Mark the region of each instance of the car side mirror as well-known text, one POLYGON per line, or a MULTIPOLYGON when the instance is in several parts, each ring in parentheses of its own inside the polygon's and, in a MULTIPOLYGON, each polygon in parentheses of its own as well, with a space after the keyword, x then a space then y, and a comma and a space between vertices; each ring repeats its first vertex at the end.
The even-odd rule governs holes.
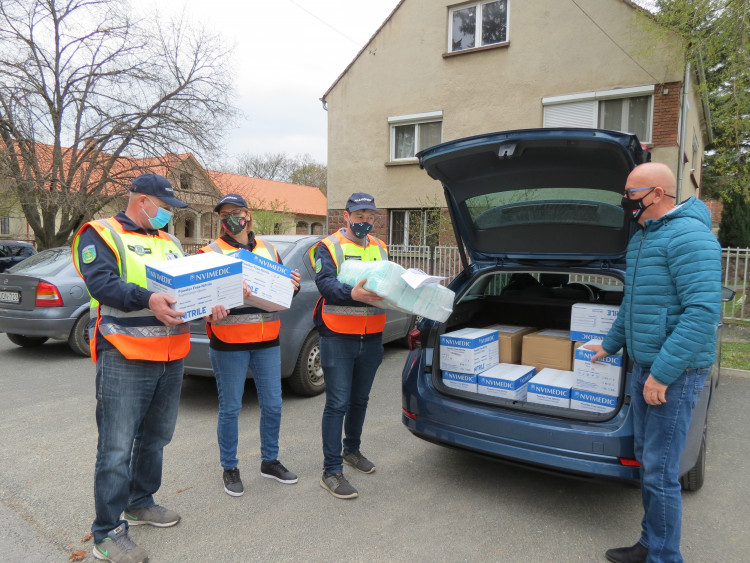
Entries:
POLYGON ((723 286, 722 287, 721 294, 721 298, 722 302, 726 302, 731 301, 734 297, 736 293, 735 291, 727 287, 723 286))

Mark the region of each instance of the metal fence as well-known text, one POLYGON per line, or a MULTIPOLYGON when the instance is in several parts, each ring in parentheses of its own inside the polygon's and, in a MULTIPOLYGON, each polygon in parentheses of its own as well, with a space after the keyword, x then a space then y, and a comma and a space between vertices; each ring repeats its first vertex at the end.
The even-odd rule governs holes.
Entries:
MULTIPOLYGON (((456 246, 394 246, 389 247, 391 259, 405 268, 418 268, 429 274, 447 278, 441 283, 446 284, 461 272, 460 255, 456 246)), ((737 320, 750 320, 750 307, 747 302, 750 295, 750 248, 724 248, 722 252, 722 283, 736 292, 734 299, 723 304, 724 319, 737 320)), ((572 275, 570 281, 576 281, 601 284, 622 285, 618 280, 596 276, 572 275)))
POLYGON ((750 308, 747 303, 750 290, 748 286, 750 279, 750 248, 729 248, 722 249, 722 281, 723 285, 735 291, 736 295, 732 301, 725 303, 723 307, 724 319, 743 320, 750 320, 750 308))
POLYGON ((462 268, 458 247, 452 246, 408 246, 394 245, 388 247, 390 259, 405 268, 419 268, 427 274, 446 278, 441 283, 446 285, 459 274, 462 268))

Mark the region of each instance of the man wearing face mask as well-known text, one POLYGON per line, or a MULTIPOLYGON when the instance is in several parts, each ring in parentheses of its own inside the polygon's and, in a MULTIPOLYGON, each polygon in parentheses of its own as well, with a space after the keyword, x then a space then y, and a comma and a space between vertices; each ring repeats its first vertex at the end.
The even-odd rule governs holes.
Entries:
POLYGON ((343 463, 349 465, 363 473, 372 473, 376 466, 360 452, 361 436, 370 392, 375 375, 383 357, 382 331, 385 324, 385 311, 376 305, 383 298, 363 288, 364 279, 354 287, 339 282, 337 278, 339 268, 345 260, 388 260, 386 244, 369 234, 374 224, 376 207, 372 196, 365 193, 354 193, 348 200, 344 214, 346 226, 323 240, 310 251, 316 274, 316 284, 321 294, 314 311, 314 321, 320 336, 321 363, 325 376, 326 401, 322 421, 322 435, 324 459, 324 470, 320 482, 321 486, 337 498, 350 499, 358 496, 358 492, 343 475, 343 463), (344 436, 342 445, 342 425, 344 436))
POLYGON ((592 362, 616 352, 626 345, 628 354, 634 362, 630 390, 633 421, 635 457, 641 464, 641 485, 644 514, 640 539, 634 546, 611 549, 606 552, 607 560, 618 563, 657 562, 681 562, 680 549, 682 505, 679 466, 693 410, 715 359, 716 333, 720 320, 721 274, 721 248, 711 230, 710 214, 703 202, 692 197, 675 206, 676 180, 669 167, 660 163, 646 163, 635 168, 627 178, 622 205, 627 215, 642 227, 631 239, 627 248, 624 296, 618 317, 601 346, 590 346, 596 350, 592 362))
MULTIPOLYGON (((279 341, 280 322, 278 313, 267 312, 254 307, 237 307, 230 311, 218 305, 207 320, 206 329, 210 338, 209 354, 217 385, 219 404, 217 432, 225 493, 235 497, 244 495, 244 488, 240 477, 237 454, 238 438, 238 421, 247 374, 249 368, 256 386, 260 408, 261 475, 284 484, 294 484, 299 479, 278 460, 278 445, 282 408, 281 375, 281 361, 279 341)), ((228 194, 220 199, 215 208, 221 222, 222 236, 203 248, 201 252, 213 251, 228 254, 244 249, 281 264, 281 258, 273 245, 255 236, 252 230, 252 218, 246 201, 238 194, 228 194)), ((296 293, 299 289, 301 276, 295 269, 291 281, 296 293)), ((245 283, 245 297, 251 295, 245 283)))
POLYGON ((183 360, 190 348, 189 326, 181 320, 183 313, 172 308, 176 300, 165 294, 146 290, 146 264, 183 256, 180 241, 162 230, 170 220, 172 207, 184 208, 188 205, 176 198, 168 179, 155 174, 144 174, 133 180, 126 210, 108 218, 88 222, 76 233, 72 250, 74 262, 91 295, 91 323, 89 327, 92 358, 96 365, 96 420, 99 433, 94 480, 95 518, 92 528, 95 545, 92 551, 95 558, 115 562, 135 562, 148 560, 146 552, 129 538, 128 525, 147 524, 158 527, 168 527, 179 523, 180 514, 155 504, 153 496, 161 486, 163 448, 171 440, 176 422, 183 375, 183 360))

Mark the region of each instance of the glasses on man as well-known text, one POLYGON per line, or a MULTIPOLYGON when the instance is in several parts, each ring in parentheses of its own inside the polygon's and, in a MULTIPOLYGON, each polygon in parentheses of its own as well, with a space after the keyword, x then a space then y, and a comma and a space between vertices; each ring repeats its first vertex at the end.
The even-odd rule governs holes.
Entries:
POLYGON ((630 189, 626 189, 624 190, 624 194, 627 199, 631 199, 633 193, 640 192, 646 190, 652 190, 656 188, 658 186, 649 186, 651 187, 634 188, 630 189))
POLYGON ((243 209, 236 209, 230 212, 223 212, 219 213, 219 218, 222 220, 226 218, 231 215, 231 216, 238 217, 246 217, 247 215, 247 211, 243 209))

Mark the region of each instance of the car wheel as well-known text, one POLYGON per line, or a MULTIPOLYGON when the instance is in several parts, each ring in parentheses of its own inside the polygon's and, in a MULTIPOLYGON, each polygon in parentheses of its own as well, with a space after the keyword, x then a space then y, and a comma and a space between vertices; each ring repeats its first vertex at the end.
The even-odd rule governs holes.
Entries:
POLYGON ((90 352, 88 327, 90 316, 88 312, 86 312, 77 319, 71 331, 68 341, 69 346, 76 354, 87 357, 91 354, 90 352))
POLYGON ((695 465, 686 474, 681 477, 681 484, 683 490, 692 492, 697 491, 703 486, 705 474, 706 450, 707 426, 707 421, 704 421, 703 433, 698 458, 695 465))
POLYGON ((8 339, 13 343, 19 346, 26 347, 36 347, 41 345, 49 339, 46 337, 33 337, 16 334, 7 333, 8 339))
POLYGON ((291 390, 297 394, 305 396, 314 396, 323 392, 325 388, 325 382, 320 357, 319 336, 317 332, 313 331, 308 336, 303 345, 294 370, 292 374, 287 380, 291 390))

